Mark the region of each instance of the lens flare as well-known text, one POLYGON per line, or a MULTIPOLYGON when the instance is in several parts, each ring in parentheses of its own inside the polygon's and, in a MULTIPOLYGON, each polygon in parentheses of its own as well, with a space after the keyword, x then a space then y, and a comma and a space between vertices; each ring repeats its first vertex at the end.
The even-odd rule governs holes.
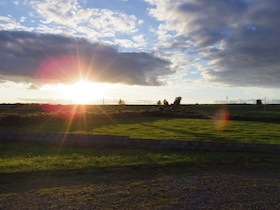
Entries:
POLYGON ((229 121, 229 112, 227 107, 225 106, 226 107, 222 107, 215 116, 214 118, 213 118, 216 131, 219 133, 223 132, 227 126, 229 121))
POLYGON ((91 76, 90 66, 83 59, 78 57, 74 55, 60 55, 58 56, 52 56, 42 60, 38 66, 36 73, 36 78, 40 81, 50 83, 70 83, 74 81, 78 78, 90 78, 91 76))

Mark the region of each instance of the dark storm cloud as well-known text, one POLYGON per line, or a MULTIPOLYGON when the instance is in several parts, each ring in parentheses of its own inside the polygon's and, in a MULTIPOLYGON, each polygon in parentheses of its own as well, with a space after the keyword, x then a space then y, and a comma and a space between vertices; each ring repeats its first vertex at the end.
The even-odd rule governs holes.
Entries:
POLYGON ((196 48, 210 65, 207 70, 203 69, 210 80, 231 85, 246 86, 280 87, 280 0, 253 0, 249 1, 241 0, 229 0, 225 1, 219 0, 191 0, 187 1, 183 1, 175 6, 169 4, 169 15, 165 14, 168 17, 174 17, 166 24, 177 24, 179 36, 184 37, 192 41, 196 48))
POLYGON ((17 78, 21 77, 33 80, 39 79, 44 80, 43 76, 48 76, 48 82, 67 82, 68 74, 79 76, 81 70, 77 69, 68 69, 78 64, 73 61, 73 58, 80 58, 85 64, 83 67, 86 75, 94 77, 95 81, 143 85, 160 85, 158 77, 164 75, 171 74, 172 72, 169 67, 170 63, 151 54, 134 52, 128 53, 120 52, 114 47, 98 43, 91 43, 84 39, 76 39, 57 35, 45 34, 40 34, 18 31, 0 31, 0 73, 3 78, 17 78), (53 71, 62 71, 65 78, 60 77, 63 75, 53 71), (39 72, 43 69, 50 75, 46 75, 46 72, 39 72))
POLYGON ((197 46, 202 47, 208 46, 230 35, 230 29, 233 25, 238 23, 242 18, 243 13, 248 8, 248 4, 241 0, 230 0, 226 1, 222 0, 199 0, 195 1, 191 1, 179 4, 174 11, 179 14, 178 18, 181 18, 181 21, 186 22, 181 25, 186 29, 183 31, 187 32, 184 35, 191 39, 195 42, 197 46))

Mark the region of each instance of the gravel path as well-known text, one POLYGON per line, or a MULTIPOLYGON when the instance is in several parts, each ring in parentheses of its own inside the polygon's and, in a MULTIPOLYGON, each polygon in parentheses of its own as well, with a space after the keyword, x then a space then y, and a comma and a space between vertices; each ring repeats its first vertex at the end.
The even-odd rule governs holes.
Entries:
POLYGON ((1 182, 0 201, 0 209, 280 209, 280 171, 261 171, 218 168, 212 169, 208 168, 198 169, 167 169, 131 169, 100 171, 93 171, 70 173, 40 174, 30 175, 28 179, 21 179, 19 174, 9 178, 9 180, 18 180, 9 184, 1 182))

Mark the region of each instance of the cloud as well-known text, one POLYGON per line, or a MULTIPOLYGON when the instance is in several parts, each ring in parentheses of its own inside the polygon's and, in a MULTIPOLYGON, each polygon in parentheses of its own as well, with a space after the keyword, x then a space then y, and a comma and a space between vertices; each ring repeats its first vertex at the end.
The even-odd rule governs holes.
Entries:
POLYGON ((0 16, 0 30, 27 30, 27 28, 23 26, 11 17, 9 16, 0 16))
POLYGON ((39 87, 33 84, 27 84, 27 89, 34 90, 38 90, 39 88, 39 87))
POLYGON ((29 82, 33 83, 64 83, 71 82, 80 78, 93 80, 102 82, 119 83, 134 85, 161 85, 160 77, 166 75, 172 74, 170 67, 170 62, 150 54, 143 52, 119 52, 115 47, 99 43, 92 43, 84 39, 76 39, 58 35, 46 34, 42 34, 20 31, 0 31, 0 73, 3 78, 16 81, 24 79, 29 82))
MULTIPOLYGON (((149 10, 149 15, 162 22, 157 30, 159 41, 174 44, 170 46, 180 46, 180 51, 184 46, 176 41, 179 40, 189 42, 185 47, 186 50, 194 49, 193 53, 203 58, 204 62, 208 64, 206 68, 202 68, 203 74, 209 81, 235 86, 270 87, 280 87, 280 41, 279 37, 280 31, 280 1, 274 0, 268 0, 264 1, 260 0, 247 1, 243 0, 230 1, 210 0, 180 0, 175 2, 170 0, 145 0, 152 6, 149 10)), ((189 51, 185 56, 190 56, 189 51)))
POLYGON ((133 36, 131 41, 131 39, 114 39, 114 43, 122 47, 128 48, 132 48, 143 49, 145 46, 146 48, 146 42, 144 38, 144 35, 136 35, 138 36, 133 36))
POLYGON ((45 103, 54 104, 62 104, 69 103, 69 100, 67 100, 63 98, 57 98, 43 97, 39 98, 37 97, 31 98, 31 97, 29 98, 17 98, 17 100, 22 101, 26 103, 38 103, 47 104, 45 103))
MULTIPOLYGON (((52 30, 55 32, 61 31, 65 34, 76 35, 82 36, 83 35, 95 40, 101 37, 115 37, 117 33, 128 34, 132 34, 138 32, 137 26, 143 23, 133 15, 128 15, 119 11, 114 11, 107 9, 87 8, 83 8, 78 0, 68 0, 60 1, 46 0, 40 1, 28 0, 27 3, 35 10, 34 14, 40 19, 41 25, 37 30, 44 29, 47 25, 49 31, 52 30)), ((40 32, 45 32, 44 30, 40 32)))

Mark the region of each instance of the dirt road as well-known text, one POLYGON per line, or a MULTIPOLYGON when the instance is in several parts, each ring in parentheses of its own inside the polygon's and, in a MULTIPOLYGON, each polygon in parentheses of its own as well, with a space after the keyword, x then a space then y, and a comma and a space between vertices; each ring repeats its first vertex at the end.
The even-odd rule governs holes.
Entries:
POLYGON ((38 173, 5 175, 1 174, 0 190, 0 209, 280 209, 280 171, 273 166, 268 169, 260 169, 241 167, 222 166, 212 165, 214 166, 196 167, 190 167, 162 168, 158 167, 154 168, 132 168, 59 172, 42 172, 38 173))

